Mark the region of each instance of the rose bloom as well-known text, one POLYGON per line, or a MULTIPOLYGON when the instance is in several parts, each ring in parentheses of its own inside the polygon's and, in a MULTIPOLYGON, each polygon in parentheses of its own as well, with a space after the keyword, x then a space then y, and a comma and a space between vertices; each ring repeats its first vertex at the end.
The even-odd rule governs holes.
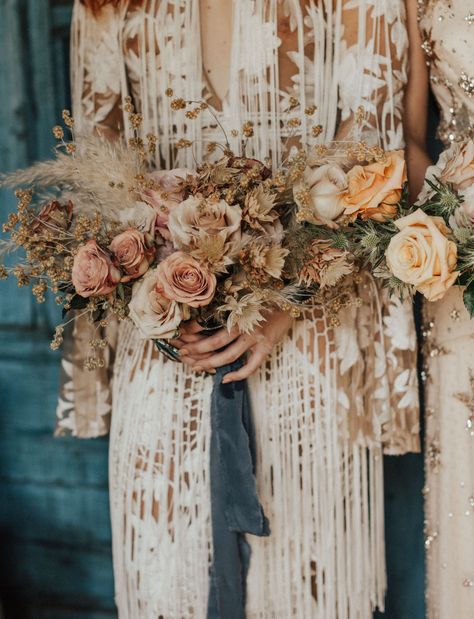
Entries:
POLYGON ((305 216, 309 218, 314 223, 321 223, 329 225, 343 213, 346 207, 344 200, 347 188, 347 177, 341 167, 335 164, 327 164, 314 168, 307 167, 304 173, 303 181, 295 185, 294 192, 295 201, 302 210, 305 216))
POLYGON ((120 281, 121 277, 120 270, 113 263, 109 255, 101 248, 97 244, 95 240, 89 240, 87 243, 79 247, 78 251, 74 258, 72 273, 72 282, 77 293, 84 298, 107 295, 112 292, 120 281))
POLYGON ((382 222, 395 216, 397 212, 397 205, 401 198, 403 187, 407 180, 406 167, 403 150, 388 152, 384 162, 375 162, 364 166, 356 165, 348 173, 348 192, 345 198, 346 207, 345 214, 359 216, 363 219, 371 219, 382 222))
POLYGON ((237 206, 228 204, 223 200, 217 201, 207 200, 195 196, 191 196, 174 209, 170 215, 168 225, 172 240, 177 247, 184 248, 195 247, 203 231, 210 236, 219 234, 224 237, 228 247, 228 252, 236 249, 241 237, 241 209, 237 206))
POLYGON ((161 289, 161 281, 158 276, 157 269, 150 269, 143 278, 134 284, 132 290, 132 296, 129 306, 129 316, 144 339, 171 338, 182 321, 189 319, 189 310, 181 306, 175 301, 170 300, 163 296, 161 289))
POLYGON ((137 201, 132 207, 124 208, 119 211, 117 221, 121 228, 134 228, 141 232, 152 234, 154 237, 157 219, 157 213, 154 208, 145 202, 137 201))
POLYGON ((56 200, 52 200, 43 206, 39 212, 36 219, 33 223, 31 228, 34 233, 38 233, 41 229, 46 228, 52 231, 55 229, 67 230, 72 222, 73 204, 70 200, 66 204, 62 204, 56 200))
POLYGON ((216 276, 206 268, 199 264, 199 262, 184 252, 178 251, 172 254, 158 265, 157 270, 157 280, 161 288, 161 292, 167 299, 188 305, 195 308, 207 305, 212 301, 216 287, 216 276))
POLYGON ((464 143, 453 143, 441 156, 437 165, 440 169, 439 180, 444 183, 449 183, 453 185, 456 190, 462 190, 474 183, 474 143, 472 139, 464 143))
POLYGON ((167 240, 171 239, 168 229, 168 219, 171 212, 184 199, 183 182, 192 172, 186 169, 175 169, 170 171, 156 171, 149 174, 147 178, 153 181, 156 188, 143 191, 141 195, 141 199, 154 208, 157 214, 156 223, 156 228, 163 238, 167 240))
POLYGON ((413 213, 394 222, 400 231, 391 240, 386 252, 387 265, 395 277, 408 284, 412 285, 430 301, 435 301, 441 299, 449 288, 454 284, 459 274, 455 269, 457 264, 457 245, 446 237, 449 231, 441 217, 430 217, 419 208, 413 213))
POLYGON ((148 269, 155 256, 155 248, 153 244, 153 239, 148 235, 134 229, 128 229, 121 233, 113 239, 109 247, 114 256, 116 262, 125 273, 120 280, 125 283, 142 276, 148 269))

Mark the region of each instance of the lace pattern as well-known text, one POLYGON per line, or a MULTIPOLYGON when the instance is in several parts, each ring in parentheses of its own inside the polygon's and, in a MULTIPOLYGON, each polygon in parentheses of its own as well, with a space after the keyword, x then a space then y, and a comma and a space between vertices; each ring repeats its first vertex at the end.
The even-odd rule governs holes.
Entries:
MULTIPOLYGON (((418 449, 418 421, 414 330, 411 306, 387 299, 370 276, 364 275, 346 291, 354 302, 339 314, 341 324, 335 328, 327 311, 317 308, 301 320, 250 383, 257 425, 259 494, 270 517, 273 534, 268 540, 253 540, 248 615, 252 619, 369 619, 374 606, 382 607, 385 587, 382 450, 395 454, 418 449)), ((305 145, 355 135, 354 115, 361 104, 367 111, 362 130, 364 138, 391 148, 400 148, 403 87, 406 79, 406 35, 402 0, 336 0, 320 2, 292 0, 234 0, 229 92, 221 102, 203 77, 199 0, 136 0, 105 9, 96 20, 77 1, 73 27, 73 102, 77 127, 81 132, 100 131, 111 138, 126 130, 122 114, 124 98, 130 95, 144 117, 143 131, 159 134, 158 166, 190 166, 205 153, 208 141, 222 140, 215 123, 201 115, 197 122, 171 110, 162 93, 170 87, 178 97, 207 100, 216 107, 219 119, 228 132, 249 118, 255 121, 255 139, 250 141, 247 154, 279 161, 284 154, 282 118, 292 94, 318 110, 310 120, 303 115, 297 138, 305 145), (194 152, 175 148, 178 137, 196 140, 194 152), (310 126, 321 123, 324 132, 315 139, 310 126)), ((208 566, 212 556, 209 514, 208 461, 210 381, 156 355, 152 344, 140 341, 132 325, 121 324, 113 373, 110 485, 117 603, 120 619, 203 619, 206 615, 208 566)), ((58 432, 87 435, 85 426, 77 432, 72 416, 79 393, 72 386, 84 375, 75 355, 63 362, 66 384, 58 432)), ((107 417, 88 399, 91 433, 105 431, 107 417)), ((110 402, 110 386, 105 375, 90 384, 96 400, 110 402)))

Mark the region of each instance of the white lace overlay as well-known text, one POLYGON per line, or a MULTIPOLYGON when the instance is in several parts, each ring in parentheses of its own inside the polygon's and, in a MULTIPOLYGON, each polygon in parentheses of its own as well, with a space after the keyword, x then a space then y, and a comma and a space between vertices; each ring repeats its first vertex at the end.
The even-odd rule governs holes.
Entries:
MULTIPOLYGON (((249 619, 369 619, 375 606, 382 607, 385 587, 382 452, 397 453, 418 449, 414 330, 410 307, 385 298, 366 274, 347 292, 356 303, 339 312, 340 326, 330 324, 332 314, 322 309, 309 310, 250 383, 257 433, 259 495, 271 522, 272 534, 268 539, 251 538, 252 558, 248 597, 249 619)), ((318 2, 291 0, 234 0, 229 91, 221 102, 203 77, 199 0, 124 1, 117 9, 108 8, 95 19, 76 3, 73 32, 73 97, 77 127, 84 133, 96 129, 112 136, 124 129, 121 105, 129 94, 144 117, 143 131, 159 134, 158 166, 194 166, 194 159, 204 157, 209 141, 223 141, 215 121, 204 113, 190 122, 182 112, 172 111, 163 92, 172 87, 175 97, 211 102, 237 151, 238 144, 230 133, 248 119, 255 122, 255 138, 249 141, 247 154, 279 161, 283 155, 283 118, 290 96, 296 96, 304 106, 317 105, 313 118, 300 114, 299 141, 307 145, 355 134, 354 114, 361 104, 368 111, 362 129, 363 138, 393 148, 401 147, 401 107, 405 79, 406 35, 402 0, 338 0, 318 2), (178 138, 196 140, 194 150, 175 149, 178 138), (310 128, 321 123, 323 133, 315 139, 310 128)), ((206 619, 208 569, 212 554, 209 509, 208 451, 211 379, 198 377, 157 355, 151 343, 143 343, 131 325, 120 325, 114 370, 110 465, 115 577, 120 619, 206 619)), ((64 365, 69 412, 78 406, 64 365)), ((59 420, 59 432, 72 432, 68 414, 59 420)))

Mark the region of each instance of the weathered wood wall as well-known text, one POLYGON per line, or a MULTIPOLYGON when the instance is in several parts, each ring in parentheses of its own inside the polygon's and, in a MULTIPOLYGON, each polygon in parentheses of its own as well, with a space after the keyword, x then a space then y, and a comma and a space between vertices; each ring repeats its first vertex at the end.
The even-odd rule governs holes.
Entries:
MULTIPOLYGON (((115 617, 110 549, 110 533, 107 494, 107 442, 103 440, 89 441, 52 439, 58 375, 58 355, 50 352, 48 343, 58 314, 53 302, 40 306, 31 300, 29 290, 18 290, 14 282, 1 282, 0 292, 0 596, 5 607, 5 619, 110 619, 115 617)), ((60 118, 61 110, 68 105, 68 54, 71 2, 54 0, 0 0, 0 171, 11 170, 49 155, 53 144, 51 128, 60 118)), ((1 194, 1 220, 14 204, 10 194, 1 194)))
MULTIPOLYGON (((52 439, 58 371, 58 356, 50 352, 48 346, 57 311, 52 303, 40 306, 31 300, 29 291, 16 289, 14 282, 1 282, 0 289, 0 594, 6 609, 6 619, 110 619, 116 616, 114 609, 107 493, 107 442, 52 439)), ((68 42, 71 1, 67 0, 0 0, 0 171, 11 170, 49 155, 53 144, 50 131, 68 102, 68 42)), ((421 488, 423 482, 421 456, 386 459, 386 495, 389 573, 389 592, 385 619, 423 619, 423 558, 421 488)), ((13 207, 12 197, 4 192, 0 194, 0 220, 13 207)))

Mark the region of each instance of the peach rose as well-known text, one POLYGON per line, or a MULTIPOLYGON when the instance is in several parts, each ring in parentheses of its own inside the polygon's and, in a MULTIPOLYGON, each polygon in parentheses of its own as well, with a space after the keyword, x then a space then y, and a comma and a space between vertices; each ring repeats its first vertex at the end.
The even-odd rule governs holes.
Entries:
POLYGON ((439 180, 444 183, 449 183, 453 185, 456 190, 466 189, 470 185, 474 183, 474 143, 472 139, 464 143, 453 143, 441 156, 437 165, 440 169, 439 180))
POLYGON ((161 281, 158 276, 157 269, 150 269, 141 280, 134 284, 132 290, 132 296, 129 306, 129 316, 144 339, 171 338, 182 321, 189 319, 189 310, 175 302, 164 297, 161 291, 161 281))
POLYGON ((387 265, 395 277, 408 284, 412 285, 430 301, 435 301, 441 299, 449 288, 454 284, 459 274, 455 269, 457 264, 457 251, 456 244, 447 238, 449 231, 442 218, 429 216, 420 209, 413 213, 394 222, 400 231, 391 240, 386 252, 387 265))
POLYGON ((121 278, 120 270, 114 266, 110 257, 103 249, 98 246, 95 240, 89 240, 86 244, 79 247, 78 251, 74 259, 72 271, 72 282, 77 293, 84 298, 107 295, 115 289, 121 278))
POLYGON ((328 225, 342 214, 346 207, 344 200, 347 188, 347 177, 341 167, 335 164, 326 164, 315 168, 307 167, 304 173, 303 180, 295 185, 294 192, 295 201, 299 207, 304 219, 315 223, 328 225))
POLYGON ((348 191, 345 200, 346 205, 345 213, 349 215, 358 215, 363 219, 371 219, 382 222, 394 217, 397 212, 397 205, 401 198, 403 187, 407 180, 406 167, 403 150, 388 152, 384 162, 375 162, 364 166, 356 165, 348 173, 348 191))
POLYGON ((37 234, 41 229, 46 228, 53 230, 56 229, 66 230, 70 227, 72 220, 73 208, 73 204, 70 200, 66 204, 62 204, 56 200, 52 200, 44 205, 39 212, 36 219, 32 225, 32 231, 37 234))
POLYGON ((118 265, 125 273, 120 280, 125 283, 142 276, 148 269, 155 255, 155 248, 153 245, 153 240, 150 236, 135 229, 128 229, 121 233, 113 239, 109 247, 114 256, 115 260, 118 265))
POLYGON ((157 279, 161 287, 160 291, 167 299, 179 302, 196 308, 207 305, 212 301, 216 287, 216 276, 204 267, 196 260, 184 252, 178 251, 172 254, 158 265, 157 269, 157 279))
POLYGON ((169 171, 156 171, 149 174, 148 178, 153 181, 155 188, 143 191, 141 195, 141 199, 154 208, 157 214, 156 224, 156 228, 163 238, 167 240, 171 239, 168 229, 168 219, 171 212, 184 198, 183 186, 183 182, 192 172, 186 169, 176 169, 169 171))
POLYGON ((199 239, 203 233, 210 236, 221 235, 226 242, 228 254, 237 249, 241 236, 241 210, 238 206, 230 205, 223 200, 218 201, 206 200, 200 197, 191 196, 174 209, 170 215, 168 225, 172 240, 178 248, 191 248, 199 245, 199 239))

